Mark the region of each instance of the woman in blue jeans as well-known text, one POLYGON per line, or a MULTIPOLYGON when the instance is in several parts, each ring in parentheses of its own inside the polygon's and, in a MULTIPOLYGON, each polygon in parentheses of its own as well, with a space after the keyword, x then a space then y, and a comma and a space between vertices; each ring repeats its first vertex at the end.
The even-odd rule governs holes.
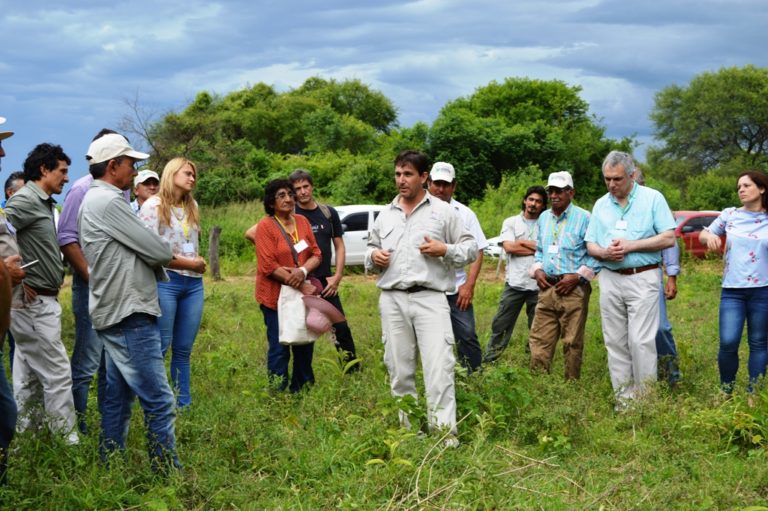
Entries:
POLYGON ((158 293, 162 316, 158 320, 161 335, 163 355, 171 347, 171 383, 177 392, 177 407, 182 408, 191 405, 190 380, 190 361, 192 349, 202 318, 204 295, 202 275, 207 267, 204 259, 198 255, 200 226, 198 206, 192 195, 196 180, 196 165, 185 158, 177 157, 168 162, 162 173, 158 194, 146 200, 139 213, 140 218, 153 230, 170 243, 174 258, 167 267, 170 281, 158 283, 158 293))
MULTIPOLYGON (((747 390, 751 394, 754 383, 764 376, 768 357, 768 212, 768 176, 759 171, 747 171, 740 175, 737 182, 737 190, 742 207, 725 209, 715 221, 700 234, 700 240, 711 251, 719 251, 721 247, 721 235, 727 235, 724 257, 725 261, 719 316, 720 328, 720 347, 718 357, 721 388, 728 395, 732 394, 739 365, 738 350, 745 321, 747 325, 747 337, 749 348, 748 370, 749 382, 747 390)), ((752 395, 748 397, 752 404, 752 395)))

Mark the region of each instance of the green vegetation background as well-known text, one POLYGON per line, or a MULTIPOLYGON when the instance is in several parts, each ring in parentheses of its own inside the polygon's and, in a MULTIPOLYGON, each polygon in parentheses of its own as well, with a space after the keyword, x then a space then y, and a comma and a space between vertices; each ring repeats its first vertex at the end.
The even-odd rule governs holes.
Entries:
MULTIPOLYGON (((521 320, 501 361, 470 377, 458 370, 456 384, 461 444, 459 449, 442 450, 439 433, 422 437, 398 429, 397 404, 390 396, 382 354, 375 279, 354 270, 342 283, 341 294, 364 367, 360 374, 344 375, 332 345, 324 337, 317 342, 314 362, 317 384, 307 392, 295 396, 268 391, 265 367, 266 341, 262 317, 253 296, 255 261, 252 253, 223 259, 224 282, 207 279, 203 322, 192 357, 193 406, 177 418, 177 438, 184 471, 169 480, 154 479, 149 470, 140 407, 135 406, 126 456, 112 458, 108 467, 99 463, 96 436, 84 437, 80 446, 70 447, 44 433, 20 435, 14 440, 8 487, 0 490, 0 507, 19 510, 104 509, 347 509, 607 509, 745 509, 768 502, 768 395, 762 390, 757 408, 747 408, 744 396, 745 370, 739 371, 739 391, 733 401, 720 402, 717 389, 717 313, 721 268, 719 260, 684 261, 679 296, 668 306, 680 352, 683 381, 675 393, 658 384, 649 400, 627 413, 615 414, 600 326, 597 291, 593 295, 587 328, 583 378, 577 382, 563 382, 561 353, 556 354, 552 375, 531 375, 527 368, 525 321, 521 320)), ((487 258, 474 300, 481 343, 486 344, 502 286, 494 261, 487 258)), ((223 226, 223 237, 235 239, 262 213, 258 202, 203 210, 203 219, 223 226)), ((65 343, 71 348, 73 327, 68 286, 61 295, 65 343)), ((92 431, 99 430, 94 387, 88 420, 92 431)), ((417 420, 425 415, 420 403, 404 402, 417 420)))

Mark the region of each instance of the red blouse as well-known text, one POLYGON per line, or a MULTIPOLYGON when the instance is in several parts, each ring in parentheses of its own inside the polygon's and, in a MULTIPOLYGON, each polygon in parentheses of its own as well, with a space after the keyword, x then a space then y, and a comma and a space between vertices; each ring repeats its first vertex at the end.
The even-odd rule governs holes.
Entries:
MULTIPOLYGON (((273 216, 266 216, 258 224, 256 235, 257 270, 255 295, 258 302, 269 308, 276 310, 281 286, 280 282, 271 278, 270 275, 277 269, 281 267, 296 267, 289 244, 273 216)), ((303 265, 311 256, 322 257, 321 252, 316 242, 311 226, 306 218, 300 215, 294 215, 295 222, 299 238, 307 243, 308 247, 298 254, 299 266, 303 265)))

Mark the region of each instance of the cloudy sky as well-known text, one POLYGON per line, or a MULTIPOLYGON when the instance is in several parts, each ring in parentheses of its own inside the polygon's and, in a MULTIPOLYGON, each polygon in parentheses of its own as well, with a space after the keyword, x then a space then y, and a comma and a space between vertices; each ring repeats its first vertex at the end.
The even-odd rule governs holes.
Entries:
POLYGON ((582 95, 612 138, 633 135, 644 145, 636 152, 642 157, 653 133, 648 117, 656 91, 672 83, 684 85, 696 74, 725 66, 768 65, 768 3, 764 0, 493 0, 376 0, 273 1, 145 0, 118 3, 89 0, 49 2, 0 0, 0 114, 9 120, 2 128, 17 133, 2 144, 9 156, 3 160, 1 179, 20 167, 29 149, 46 140, 61 144, 73 160, 72 173, 76 178, 87 171, 83 158, 90 140, 101 127, 115 127, 129 111, 125 100, 137 97, 144 110, 160 113, 181 109, 202 89, 222 94, 263 81, 283 91, 298 86, 309 76, 340 79, 357 78, 388 96, 398 108, 400 125, 409 126, 418 121, 432 122, 445 102, 468 94, 489 82, 515 76, 560 80, 583 87, 582 95))

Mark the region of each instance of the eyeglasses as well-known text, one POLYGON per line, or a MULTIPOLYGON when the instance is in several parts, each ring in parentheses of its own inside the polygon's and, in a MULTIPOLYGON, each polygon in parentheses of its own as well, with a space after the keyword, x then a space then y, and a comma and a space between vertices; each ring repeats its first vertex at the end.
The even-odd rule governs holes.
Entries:
POLYGON ((295 199, 296 195, 294 192, 281 192, 275 195, 275 199, 282 200, 288 198, 295 199))

